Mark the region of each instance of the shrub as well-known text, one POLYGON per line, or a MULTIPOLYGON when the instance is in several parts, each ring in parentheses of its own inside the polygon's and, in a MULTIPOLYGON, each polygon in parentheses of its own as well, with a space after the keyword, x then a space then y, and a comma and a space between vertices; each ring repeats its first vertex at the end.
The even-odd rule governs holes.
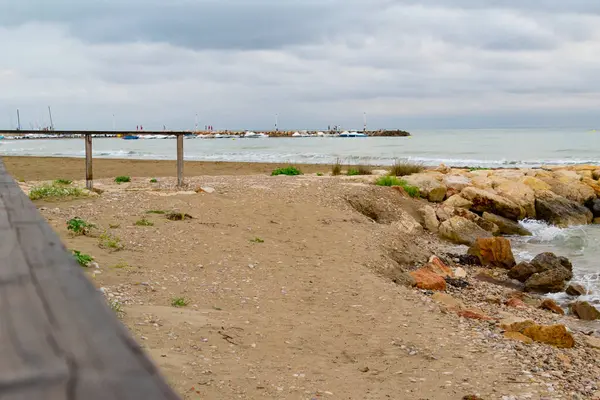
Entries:
POLYGON ((73 255, 75 259, 79 264, 80 266, 84 267, 88 267, 91 262, 93 261, 93 257, 87 254, 81 253, 80 251, 74 250, 73 251, 73 255))
POLYGON ((414 163, 407 161, 396 161, 391 168, 390 175, 397 176, 403 176, 410 175, 416 173, 422 172, 424 170, 424 166, 419 163, 414 163))
POLYGON ((72 184, 72 181, 70 180, 62 179, 58 179, 54 181, 55 184, 62 185, 68 185, 72 184))
POLYGON ((37 200, 47 198, 58 198, 79 197, 87 195, 80 189, 73 187, 67 187, 63 185, 51 184, 45 184, 33 187, 28 195, 31 200, 37 200))
POLYGON ((393 186, 397 186, 402 187, 409 196, 415 198, 420 196, 420 192, 418 188, 414 186, 409 185, 405 180, 401 180, 394 176, 383 176, 378 178, 375 184, 381 186, 386 186, 390 187, 393 186))
POLYGON ((95 225, 87 222, 79 217, 75 217, 67 221, 67 230, 72 232, 76 235, 85 235, 89 234, 91 228, 95 228, 95 225))
POLYGON ((408 184, 404 181, 401 181, 402 184, 400 185, 410 197, 415 198, 421 197, 420 196, 420 191, 418 187, 412 186, 408 184))
POLYGON ((151 180, 150 178, 150 183, 157 183, 158 182, 156 178, 152 178, 151 180))
POLYGON ((365 175, 371 175, 372 171, 370 167, 364 165, 360 165, 354 168, 350 168, 347 173, 348 176, 365 175))
POLYGON ((354 176, 359 175, 359 173, 358 169, 351 168, 347 171, 347 175, 350 176, 354 176))
POLYGON ((118 184, 124 183, 131 182, 131 178, 128 176, 118 176, 113 180, 118 184))
POLYGON ((182 297, 177 297, 172 299, 171 304, 174 307, 184 307, 188 305, 188 303, 186 299, 182 297))
POLYGON ((339 158, 335 161, 337 162, 332 166, 332 174, 333 176, 337 176, 341 174, 342 168, 341 162, 339 158))
POLYGON ((105 249, 110 249, 114 251, 118 251, 123 249, 124 247, 122 243, 120 238, 106 232, 100 236, 99 241, 99 247, 105 249))
POLYGON ((144 218, 142 218, 142 219, 135 222, 135 225, 138 226, 154 226, 154 223, 144 218))
POLYGON ((272 173, 271 176, 282 175, 294 176, 298 175, 302 175, 302 172, 297 168, 293 166, 289 166, 287 167, 275 169, 272 173))

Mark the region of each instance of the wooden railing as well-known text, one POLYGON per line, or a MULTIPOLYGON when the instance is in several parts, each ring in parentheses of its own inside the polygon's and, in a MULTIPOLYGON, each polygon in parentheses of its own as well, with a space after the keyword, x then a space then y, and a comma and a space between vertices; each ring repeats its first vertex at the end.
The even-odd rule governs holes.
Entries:
POLYGON ((68 253, 58 237, 9 175, 0 158, 0 399, 21 400, 158 400, 179 398, 166 383, 155 366, 148 358, 108 306, 102 296, 84 275, 72 256, 68 253))
POLYGON ((125 135, 123 136, 133 135, 137 136, 144 135, 157 135, 176 136, 177 140, 177 181, 179 187, 183 186, 184 182, 183 170, 184 166, 184 158, 183 141, 184 135, 189 134, 191 132, 159 131, 78 131, 43 131, 35 130, 31 131, 23 130, 0 130, 0 134, 4 134, 16 136, 21 136, 29 134, 35 134, 54 135, 58 136, 65 135, 79 135, 84 136, 85 144, 86 188, 92 191, 93 187, 93 167, 92 144, 92 139, 94 135, 125 135))

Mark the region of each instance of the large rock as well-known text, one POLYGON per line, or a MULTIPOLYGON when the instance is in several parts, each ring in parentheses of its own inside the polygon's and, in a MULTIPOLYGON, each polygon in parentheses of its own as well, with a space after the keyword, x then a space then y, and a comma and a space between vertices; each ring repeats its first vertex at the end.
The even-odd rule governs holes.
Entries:
POLYGON ((490 213, 484 212, 483 215, 483 219, 488 221, 496 225, 499 229, 499 234, 510 235, 530 236, 533 234, 518 223, 509 219, 490 213))
POLYGON ((540 272, 535 266, 528 262, 521 262, 514 267, 508 272, 508 276, 512 279, 515 279, 521 282, 524 282, 535 273, 540 272))
POLYGON ((548 252, 538 254, 530 263, 535 266, 539 272, 551 269, 554 269, 562 267, 572 272, 573 267, 571 262, 565 257, 561 256, 556 256, 554 253, 548 252))
POLYGON ((576 225, 584 225, 590 223, 593 219, 593 214, 589 209, 578 203, 556 194, 551 191, 538 191, 536 194, 536 210, 537 218, 561 227, 566 227, 576 225))
POLYGON ((594 220, 596 218, 600 218, 600 199, 594 199, 589 201, 584 205, 592 212, 594 220))
POLYGON ((464 198, 458 194, 454 195, 453 195, 446 200, 442 205, 447 206, 455 208, 460 208, 469 209, 472 207, 473 203, 470 201, 464 198))
POLYGON ((432 202, 442 202, 446 195, 447 189, 433 174, 425 173, 418 173, 402 178, 410 185, 419 188, 422 197, 426 198, 432 202))
POLYGON ((472 187, 467 187, 461 192, 461 196, 473 202, 473 205, 471 209, 480 212, 487 212, 505 217, 512 220, 516 220, 523 219, 526 215, 525 211, 522 207, 503 197, 484 190, 472 187))
POLYGON ((495 235, 500 235, 500 228, 495 224, 468 210, 461 208, 454 208, 454 215, 462 217, 475 223, 483 229, 495 235))
POLYGON ((479 238, 493 237, 491 233, 486 231, 479 226, 477 224, 462 217, 455 216, 441 223, 439 229, 439 233, 442 238, 446 239, 458 244, 471 245, 479 238))
POLYGON ((409 273, 415 281, 417 287, 421 289, 427 290, 444 291, 446 288, 446 283, 445 279, 428 268, 421 268, 417 270, 409 273))
POLYGON ((442 183, 447 187, 447 196, 449 197, 459 193, 465 188, 472 184, 471 179, 466 176, 460 175, 447 175, 442 179, 442 183))
POLYGON ((431 256, 428 263, 425 267, 440 276, 444 278, 450 278, 454 277, 454 273, 451 268, 446 265, 439 257, 435 256, 431 256))
POLYGON ((540 179, 533 176, 526 176, 522 178, 521 178, 520 182, 526 185, 532 189, 532 190, 537 191, 550 190, 551 186, 545 182, 540 179))
POLYGON ((424 205, 419 211, 424 221, 424 226, 429 232, 437 233, 439 229, 439 222, 434 209, 428 205, 424 205))
POLYGON ((585 177, 582 179, 582 183, 590 187, 595 192, 596 196, 600 196, 600 182, 589 177, 585 177))
POLYGON ((545 293, 552 292, 558 292, 564 290, 565 282, 572 278, 572 265, 568 259, 564 257, 559 257, 552 253, 546 252, 538 255, 530 262, 522 262, 510 270, 508 274, 510 278, 525 282, 525 290, 545 293))
POLYGON ((566 198, 579 204, 583 204, 596 197, 595 191, 590 187, 582 183, 579 176, 575 173, 576 178, 565 176, 554 178, 540 178, 551 187, 551 191, 558 195, 566 198))
POLYGON ((583 285, 574 283, 571 283, 567 288, 565 293, 571 296, 580 296, 588 294, 586 289, 583 285))
POLYGON ((548 310, 556 314, 563 315, 566 313, 564 311, 554 300, 550 299, 545 299, 541 304, 539 308, 541 309, 548 310))
POLYGON ((527 327, 522 333, 526 336, 529 337, 535 341, 538 342, 552 345, 559 348, 570 348, 574 347, 575 342, 572 334, 567 331, 565 325, 558 325, 548 326, 535 325, 527 327))
POLYGON ((494 187, 499 196, 501 196, 509 200, 522 207, 525 211, 525 217, 533 219, 536 219, 535 202, 535 191, 526 184, 516 181, 505 181, 494 187))
POLYGON ((509 269, 515 266, 516 262, 512 251, 510 242, 508 239, 500 237, 495 237, 493 238, 478 238, 475 242, 468 250, 468 254, 473 255, 478 257, 482 265, 509 269))
POLYGON ((562 292, 565 288, 566 282, 572 278, 572 272, 567 270, 566 268, 556 268, 533 274, 525 283, 524 289, 529 292, 550 293, 562 292))
POLYGON ((586 301, 579 301, 569 305, 569 308, 572 314, 576 315, 581 320, 591 321, 600 319, 600 311, 588 302, 586 301))

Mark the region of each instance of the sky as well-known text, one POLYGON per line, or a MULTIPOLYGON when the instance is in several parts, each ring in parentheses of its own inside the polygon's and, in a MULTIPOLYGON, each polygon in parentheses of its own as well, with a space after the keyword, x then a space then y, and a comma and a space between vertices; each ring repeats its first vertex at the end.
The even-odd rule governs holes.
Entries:
POLYGON ((567 127, 600 128, 600 2, 589 0, 95 0, 0 0, 0 129, 15 128, 18 107, 23 128, 49 125, 47 106, 51 106, 56 129, 134 129, 137 124, 147 129, 193 129, 197 117, 199 126, 212 125, 217 129, 272 129, 277 114, 280 129, 320 129, 336 124, 348 128, 362 128, 365 112, 369 128, 406 129, 534 127, 567 127))

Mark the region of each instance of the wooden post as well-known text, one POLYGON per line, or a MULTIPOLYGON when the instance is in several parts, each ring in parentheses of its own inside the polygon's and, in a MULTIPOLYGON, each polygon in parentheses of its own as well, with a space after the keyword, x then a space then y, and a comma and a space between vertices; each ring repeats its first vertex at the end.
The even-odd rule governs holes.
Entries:
POLYGON ((183 145, 183 141, 184 137, 183 134, 178 134, 177 137, 177 174, 178 186, 180 187, 184 185, 183 176, 184 156, 183 145))
POLYGON ((85 137, 85 142, 86 164, 86 187, 89 191, 93 189, 93 180, 92 157, 92 135, 88 133, 85 137))

